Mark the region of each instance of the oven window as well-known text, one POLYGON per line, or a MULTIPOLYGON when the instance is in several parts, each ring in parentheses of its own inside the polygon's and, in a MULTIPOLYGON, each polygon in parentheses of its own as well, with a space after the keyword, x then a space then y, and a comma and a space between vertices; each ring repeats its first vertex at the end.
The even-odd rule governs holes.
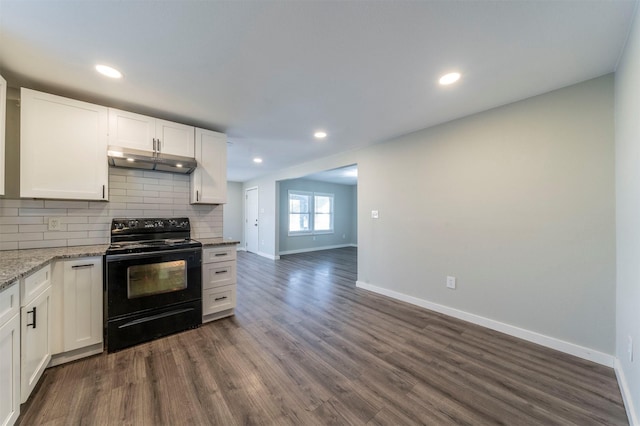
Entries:
POLYGON ((187 266, 185 260, 172 261, 157 263, 130 266, 127 268, 128 286, 128 298, 130 299, 158 294, 182 290, 187 288, 187 266))

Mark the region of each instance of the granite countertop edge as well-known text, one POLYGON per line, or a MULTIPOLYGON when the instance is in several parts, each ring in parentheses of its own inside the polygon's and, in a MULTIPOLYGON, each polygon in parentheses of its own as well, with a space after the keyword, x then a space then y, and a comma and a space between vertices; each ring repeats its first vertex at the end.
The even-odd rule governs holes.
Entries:
MULTIPOLYGON (((47 248, 0 251, 0 292, 18 282, 18 280, 32 273, 56 260, 69 259, 85 257, 103 256, 109 246, 108 244, 95 245, 47 248)), ((226 240, 222 238, 207 238, 198 240, 203 244, 203 248, 216 246, 235 245, 240 241, 230 240, 226 240)))
POLYGON ((240 242, 236 240, 232 240, 221 238, 200 238, 196 240, 200 242, 201 242, 203 246, 203 248, 219 246, 234 245, 236 245, 240 243, 240 242))

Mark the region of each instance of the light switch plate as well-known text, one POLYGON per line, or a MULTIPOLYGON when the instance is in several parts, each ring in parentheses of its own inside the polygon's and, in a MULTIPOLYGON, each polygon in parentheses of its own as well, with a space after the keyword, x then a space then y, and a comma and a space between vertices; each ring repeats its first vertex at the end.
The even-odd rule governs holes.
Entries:
POLYGON ((456 287, 456 278, 452 276, 447 276, 446 283, 446 287, 451 289, 455 289, 456 287))

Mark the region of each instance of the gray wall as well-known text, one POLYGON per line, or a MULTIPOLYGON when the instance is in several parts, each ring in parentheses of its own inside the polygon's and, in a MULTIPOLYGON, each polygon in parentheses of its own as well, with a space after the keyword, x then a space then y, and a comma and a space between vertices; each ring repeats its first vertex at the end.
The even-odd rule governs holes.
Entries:
POLYGON ((227 202, 223 207, 223 214, 224 218, 223 227, 223 234, 226 239, 230 239, 240 241, 239 247, 244 247, 244 200, 244 193, 242 183, 229 181, 227 184, 227 202))
POLYGON ((278 227, 272 219, 276 213, 276 181, 358 163, 358 279, 364 282, 608 354, 614 354, 615 282, 613 75, 609 75, 435 127, 368 148, 309 162, 245 183, 245 187, 259 186, 262 211, 261 250, 265 255, 275 257, 278 252, 278 227), (447 274, 458 277, 458 290, 452 291, 444 288, 447 274), (372 208, 381 211, 378 221, 370 218, 372 208))
POLYGON ((303 179, 294 179, 279 182, 279 253, 282 254, 323 249, 354 244, 357 239, 357 227, 354 227, 354 222, 357 226, 356 216, 357 210, 354 210, 357 194, 354 186, 329 183, 303 179), (288 190, 294 190, 311 192, 330 193, 334 194, 334 232, 329 234, 288 236, 288 190))
POLYGON ((358 280, 364 282, 594 349, 607 354, 613 354, 615 317, 614 143, 613 76, 609 75, 412 134, 365 150, 358 160, 359 178, 359 251, 358 280), (453 292, 444 286, 447 274, 458 277, 458 289, 453 292), (380 220, 368 218, 372 209, 380 210, 380 220))
POLYGON ((629 38, 627 46, 616 75, 616 217, 617 233, 617 316, 616 355, 618 359, 621 384, 627 388, 627 396, 631 398, 626 401, 628 413, 634 406, 636 410, 630 415, 633 424, 639 424, 638 411, 640 404, 640 212, 640 14, 636 13, 634 26, 629 38), (633 362, 629 361, 627 350, 629 337, 632 337, 635 353, 633 362))

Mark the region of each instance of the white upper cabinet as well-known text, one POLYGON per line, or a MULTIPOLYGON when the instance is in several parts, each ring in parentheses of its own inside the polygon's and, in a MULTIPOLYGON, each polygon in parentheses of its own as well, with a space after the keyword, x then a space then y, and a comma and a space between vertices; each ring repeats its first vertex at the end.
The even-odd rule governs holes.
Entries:
POLYGON ((150 117, 125 111, 109 108, 109 145, 146 151, 155 151, 155 119, 150 117))
POLYGON ((221 204, 226 203, 227 191, 227 181, 226 177, 227 167, 227 139, 225 134, 215 132, 201 129, 196 129, 195 146, 195 157, 198 165, 191 175, 191 195, 190 199, 192 204, 221 204))
POLYGON ((157 150, 161 153, 183 156, 193 158, 194 156, 194 127, 168 121, 156 119, 156 128, 157 150))
POLYGON ((109 108, 109 145, 118 147, 135 149, 145 151, 190 157, 194 157, 194 127, 120 110, 109 108))
POLYGON ((4 177, 5 173, 5 133, 6 111, 6 102, 7 84, 5 79, 0 75, 0 195, 4 195, 5 189, 4 177))
POLYGON ((22 88, 21 93, 20 190, 20 197, 27 198, 69 199, 90 200, 106 200, 108 191, 107 135, 108 127, 108 109, 105 107, 22 88))

